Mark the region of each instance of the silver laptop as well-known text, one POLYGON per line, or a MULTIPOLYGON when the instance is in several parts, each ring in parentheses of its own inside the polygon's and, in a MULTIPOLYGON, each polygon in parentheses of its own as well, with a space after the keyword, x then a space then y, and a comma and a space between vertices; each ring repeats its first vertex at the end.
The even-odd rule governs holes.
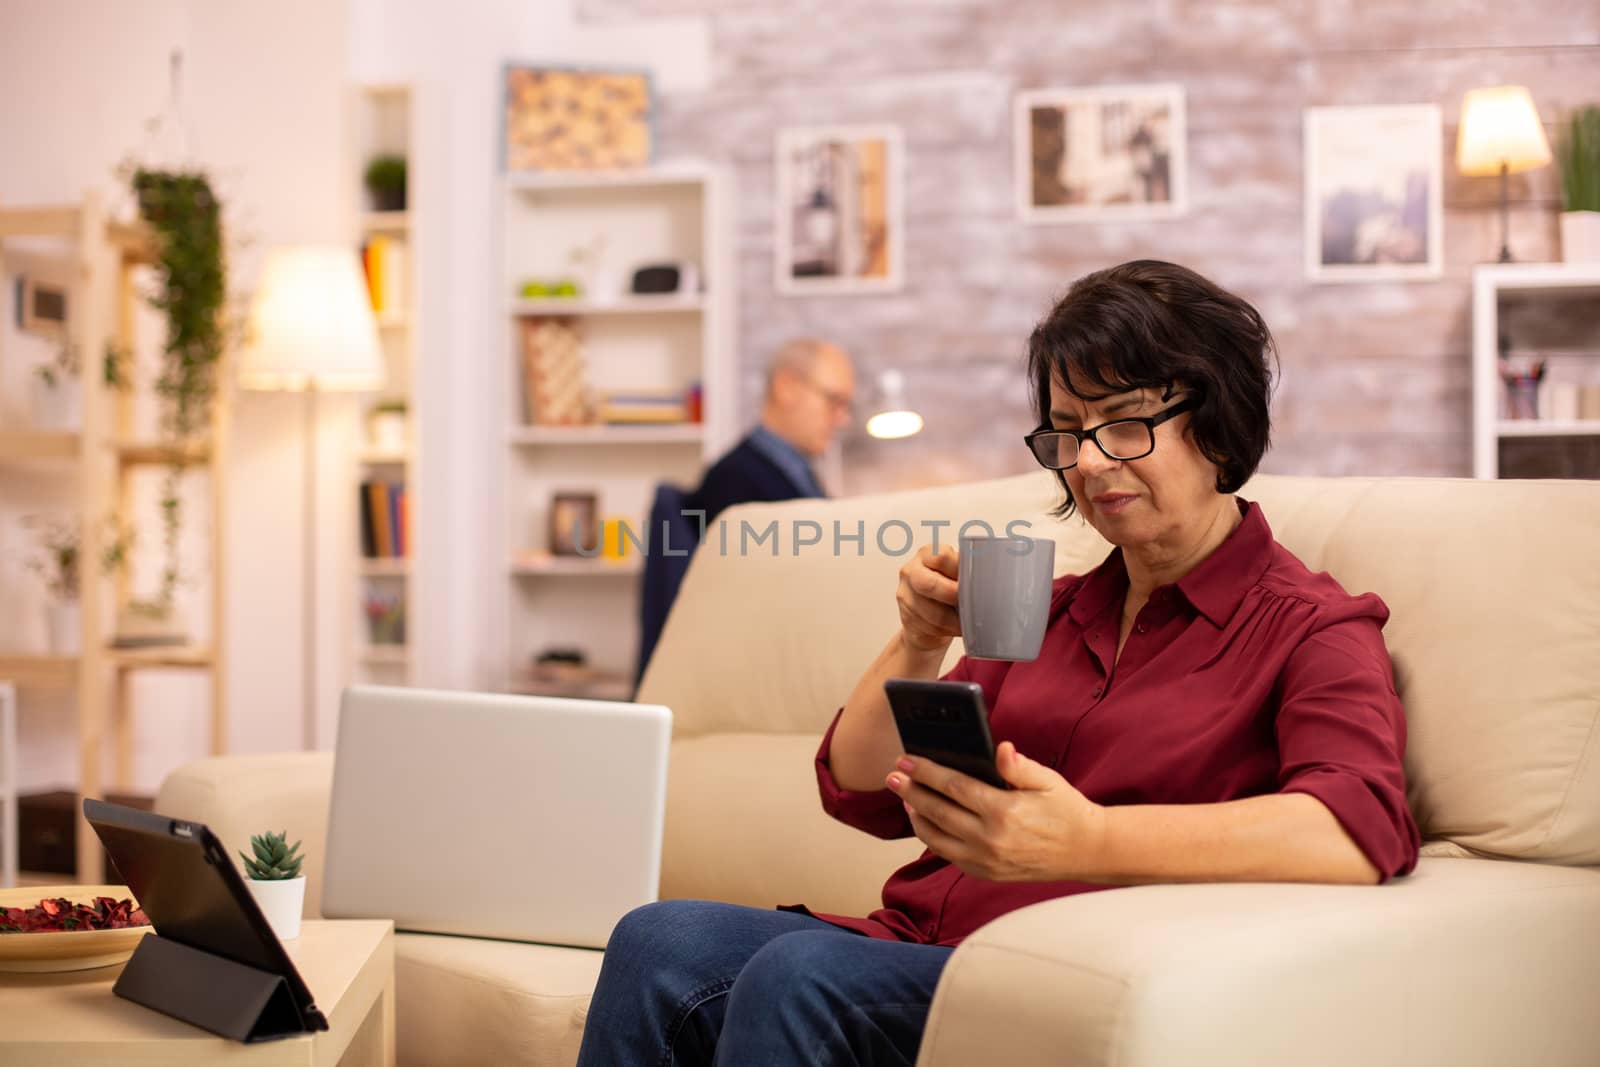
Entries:
POLYGON ((329 918, 391 918, 398 929, 602 948, 617 920, 631 908, 657 899, 671 720, 666 706, 379 687, 352 687, 344 693, 337 741, 322 907, 329 918))

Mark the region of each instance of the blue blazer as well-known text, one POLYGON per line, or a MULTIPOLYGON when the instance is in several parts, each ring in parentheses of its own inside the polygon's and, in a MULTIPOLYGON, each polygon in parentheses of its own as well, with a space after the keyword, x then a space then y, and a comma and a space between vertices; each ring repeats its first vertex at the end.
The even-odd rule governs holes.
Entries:
POLYGON ((696 546, 700 532, 699 516, 684 513, 704 510, 706 528, 710 529, 722 511, 739 503, 781 501, 814 495, 810 487, 798 484, 747 437, 710 467, 698 488, 689 492, 670 484, 658 484, 651 505, 640 602, 640 639, 634 682, 637 689, 688 567, 690 554, 678 554, 696 546))

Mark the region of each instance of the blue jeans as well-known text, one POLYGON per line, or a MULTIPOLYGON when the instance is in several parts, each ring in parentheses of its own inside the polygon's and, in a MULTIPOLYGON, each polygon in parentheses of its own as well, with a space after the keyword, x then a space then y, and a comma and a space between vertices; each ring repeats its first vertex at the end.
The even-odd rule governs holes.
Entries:
POLYGON ((622 918, 610 937, 583 1036, 577 1067, 643 1067, 913 1064, 938 978, 953 949, 873 939, 802 914, 696 901, 666 901, 640 907, 622 918))

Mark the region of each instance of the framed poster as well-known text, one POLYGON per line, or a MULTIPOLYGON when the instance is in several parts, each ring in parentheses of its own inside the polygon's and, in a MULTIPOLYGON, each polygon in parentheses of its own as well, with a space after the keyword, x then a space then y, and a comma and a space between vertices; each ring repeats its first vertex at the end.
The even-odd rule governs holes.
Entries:
POLYGON ((613 71, 507 65, 504 76, 502 144, 505 171, 596 170, 643 167, 651 163, 653 146, 651 81, 645 71, 613 71))
POLYGON ((1309 108, 1305 111, 1304 214, 1306 276, 1318 282, 1419 280, 1441 277, 1443 260, 1442 181, 1442 115, 1436 105, 1309 108))
POLYGON ((1178 216, 1187 209, 1185 99, 1182 87, 1173 83, 1030 90, 1018 94, 1014 103, 1013 122, 1014 179, 1019 218, 1028 223, 1089 222, 1178 216))
POLYGON ((903 140, 900 129, 886 125, 791 128, 778 133, 775 156, 776 190, 775 276, 777 291, 795 295, 813 293, 867 293, 899 290, 903 284, 903 140))

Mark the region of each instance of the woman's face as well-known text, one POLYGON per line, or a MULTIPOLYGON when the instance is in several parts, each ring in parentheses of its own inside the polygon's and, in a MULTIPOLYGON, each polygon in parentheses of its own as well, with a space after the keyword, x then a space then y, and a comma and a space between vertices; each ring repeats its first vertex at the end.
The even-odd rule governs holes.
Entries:
MULTIPOLYGON (((1110 543, 1127 548, 1188 540, 1187 532, 1201 528, 1213 518, 1218 499, 1216 466, 1199 451, 1188 432, 1190 416, 1186 411, 1155 427, 1153 452, 1135 460, 1112 460, 1092 441, 1085 440, 1080 447, 1077 465, 1063 472, 1079 511, 1110 543)), ((1060 381, 1052 379, 1050 423, 1054 429, 1088 429, 1116 419, 1155 416, 1188 396, 1181 388, 1163 401, 1161 389, 1136 389, 1087 400, 1072 393, 1060 381)))

